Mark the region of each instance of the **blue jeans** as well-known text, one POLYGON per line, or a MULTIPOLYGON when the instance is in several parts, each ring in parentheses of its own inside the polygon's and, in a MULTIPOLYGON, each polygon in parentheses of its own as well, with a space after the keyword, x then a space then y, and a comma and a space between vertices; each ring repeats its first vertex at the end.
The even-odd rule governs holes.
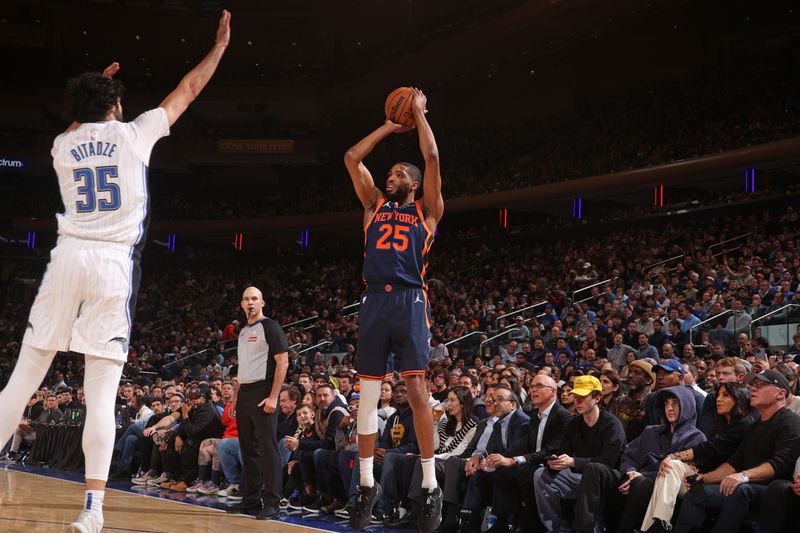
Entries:
POLYGON ((230 484, 242 485, 242 458, 238 438, 221 439, 217 445, 217 454, 220 461, 221 468, 226 479, 230 484))
POLYGON ((113 448, 120 453, 120 458, 117 466, 117 470, 122 472, 129 473, 138 442, 143 438, 143 428, 136 424, 130 424, 123 433, 113 448))
POLYGON ((694 528, 702 527, 706 514, 707 509, 719 510, 719 517, 710 533, 725 533, 738 531, 750 512, 758 513, 762 496, 767 491, 767 486, 754 483, 741 483, 729 497, 721 495, 719 484, 703 485, 702 489, 706 500, 704 504, 696 503, 691 493, 686 495, 682 501, 679 514, 674 527, 674 533, 688 533, 694 528))

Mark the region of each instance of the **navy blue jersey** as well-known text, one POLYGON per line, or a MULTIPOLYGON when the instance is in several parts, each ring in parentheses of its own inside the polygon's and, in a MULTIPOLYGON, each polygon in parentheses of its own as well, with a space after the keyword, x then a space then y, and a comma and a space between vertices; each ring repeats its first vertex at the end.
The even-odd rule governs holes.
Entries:
POLYGON ((365 257, 363 271, 364 280, 369 284, 392 285, 427 288, 425 277, 429 252, 435 236, 426 225, 422 212, 420 200, 400 207, 395 203, 382 198, 372 218, 365 228, 365 257))

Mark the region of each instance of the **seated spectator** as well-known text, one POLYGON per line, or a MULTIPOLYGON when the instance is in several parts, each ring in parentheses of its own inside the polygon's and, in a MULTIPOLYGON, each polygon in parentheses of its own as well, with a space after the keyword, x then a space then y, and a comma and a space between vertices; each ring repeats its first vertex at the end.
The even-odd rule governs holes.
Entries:
POLYGON ((538 469, 534 475, 534 490, 538 512, 543 525, 548 532, 559 532, 563 520, 560 502, 564 499, 578 499, 575 514, 576 529, 592 530, 594 525, 587 498, 589 492, 582 490, 582 476, 584 468, 588 463, 599 462, 616 469, 625 444, 625 434, 621 422, 607 411, 600 409, 599 405, 602 400, 602 387, 598 379, 592 376, 579 376, 575 382, 575 387, 572 391, 578 416, 569 421, 564 431, 565 436, 557 458, 547 460, 545 468, 538 469))
MULTIPOLYGON (((303 502, 313 499, 316 495, 318 488, 314 469, 306 468, 310 461, 302 459, 305 455, 311 457, 310 462, 313 466, 313 458, 314 450, 306 450, 300 449, 300 443, 304 440, 318 440, 315 424, 315 411, 309 406, 301 405, 296 411, 297 428, 292 435, 287 435, 284 439, 284 448, 290 452, 290 458, 283 470, 284 497, 288 500, 287 505, 292 509, 299 510, 303 509, 303 502)), ((324 476, 319 476, 321 481, 324 476)))
POLYGON ((132 402, 129 411, 137 414, 114 445, 114 451, 118 458, 116 470, 110 477, 112 479, 128 481, 131 477, 131 469, 132 463, 138 443, 143 437, 143 432, 149 419, 155 414, 163 413, 164 407, 163 403, 159 400, 155 400, 155 408, 148 407, 144 402, 144 396, 135 394, 132 398, 132 402), (159 409, 157 413, 155 409, 159 409))
POLYGON ((767 482, 777 479, 791 479, 794 464, 800 454, 800 417, 785 408, 786 397, 789 392, 789 385, 784 376, 773 370, 767 370, 760 374, 748 374, 746 381, 752 388, 751 405, 758 411, 760 418, 745 434, 736 450, 727 461, 713 471, 698 475, 696 479, 698 483, 691 491, 702 491, 702 496, 684 498, 674 529, 675 533, 688 533, 693 528, 703 527, 707 511, 718 511, 719 515, 711 533, 738 531, 750 512, 758 509, 767 488, 767 482))
MULTIPOLYGON (((58 405, 58 400, 56 395, 52 394, 47 396, 44 408, 40 410, 37 419, 23 419, 20 423, 18 428, 13 435, 9 454, 11 459, 15 459, 23 441, 31 443, 36 439, 36 425, 47 425, 60 422, 64 416, 58 405)), ((29 404, 25 413, 31 416, 36 412, 35 408, 34 396, 29 400, 29 404)))
MULTIPOLYGON (((223 387, 223 396, 225 403, 221 417, 221 421, 226 430, 220 438, 211 438, 201 441, 198 457, 198 472, 196 481, 191 487, 187 488, 187 492, 195 492, 206 495, 219 494, 222 475, 222 468, 219 453, 219 446, 225 440, 235 439, 238 443, 238 430, 235 417, 231 414, 235 411, 236 393, 231 398, 225 390, 231 385, 227 382, 223 387)), ((235 481, 228 480, 231 484, 235 481)))
MULTIPOLYGON (((444 486, 444 466, 447 458, 461 454, 474 436, 477 420, 472 414, 472 393, 465 387, 459 386, 449 390, 445 405, 446 415, 437 420, 437 429, 435 434, 434 457, 436 474, 439 486, 444 486)), ((417 524, 419 510, 427 495, 421 487, 422 473, 422 466, 418 455, 405 455, 397 471, 395 492, 401 496, 398 509, 394 516, 385 522, 386 527, 407 527, 417 524)))
MULTIPOLYGON (((718 360, 715 369, 718 387, 725 383, 743 383, 746 374, 746 370, 743 364, 735 358, 723 358, 718 360)), ((715 430, 718 410, 716 399, 717 395, 717 391, 712 391, 706 396, 698 421, 698 428, 710 439, 715 430)))
POLYGON ((619 418, 624 428, 627 441, 631 442, 638 437, 647 425, 647 419, 646 405, 650 392, 656 381, 656 377, 652 370, 652 365, 646 361, 638 360, 628 364, 628 392, 620 396, 611 404, 610 412, 619 418))
POLYGON ((175 476, 159 485, 162 489, 184 492, 193 484, 197 477, 199 452, 202 441, 209 438, 220 438, 225 430, 217 410, 210 400, 210 393, 208 389, 194 388, 188 393, 189 403, 182 404, 179 419, 180 424, 168 441, 168 445, 165 464, 165 470, 175 476))
POLYGON ((610 409, 613 404, 622 394, 621 383, 618 371, 611 369, 602 372, 599 378, 603 389, 601 407, 605 409, 610 409))
POLYGON ((726 461, 735 450, 744 434, 753 423, 750 403, 751 397, 749 388, 742 384, 728 381, 720 386, 716 408, 716 420, 715 429, 709 440, 687 449, 672 453, 662 461, 650 501, 641 527, 642 531, 648 531, 656 520, 659 526, 665 530, 670 530, 675 505, 678 496, 684 496, 686 491, 684 479, 698 472, 702 473, 712 471, 726 461))
POLYGON ((561 449, 564 429, 571 416, 556 400, 557 388, 555 381, 550 376, 538 375, 533 378, 530 397, 536 408, 531 418, 526 438, 522 439, 518 445, 500 454, 496 453, 488 456, 485 462, 489 468, 494 468, 493 479, 496 492, 494 512, 497 517, 498 528, 518 527, 524 532, 535 532, 543 530, 537 511, 533 485, 533 473, 543 465, 546 458, 561 449))

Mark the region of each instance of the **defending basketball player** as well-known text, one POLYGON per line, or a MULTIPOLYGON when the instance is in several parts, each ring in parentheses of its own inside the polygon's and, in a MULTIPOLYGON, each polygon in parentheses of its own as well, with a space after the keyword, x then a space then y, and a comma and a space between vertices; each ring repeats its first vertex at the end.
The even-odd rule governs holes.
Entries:
POLYGON ((428 256, 437 226, 444 213, 438 151, 433 133, 425 115, 427 98, 419 89, 413 89, 413 108, 422 156, 425 162, 424 176, 417 167, 409 163, 396 163, 388 173, 385 195, 378 189, 363 160, 379 142, 391 134, 405 132, 412 128, 388 121, 348 150, 344 159, 358 196, 364 207, 365 255, 363 274, 367 287, 362 299, 359 317, 359 340, 357 366, 361 384, 358 418, 359 482, 356 506, 350 517, 351 526, 358 531, 369 525, 373 507, 382 494, 373 474, 373 456, 378 427, 377 411, 381 382, 385 376, 390 352, 397 357, 401 376, 406 383, 421 455, 423 477, 422 488, 426 495, 418 526, 423 533, 431 533, 441 520, 441 492, 436 483, 433 453, 433 437, 434 425, 425 384, 425 374, 429 360, 430 316, 425 275, 428 256), (414 201, 421 187, 423 197, 414 201))
POLYGON ((6 388, 0 394, 0 442, 5 443, 18 423, 27 399, 42 381, 57 351, 69 350, 85 354, 84 389, 87 407, 82 443, 85 460, 86 492, 84 509, 66 531, 77 533, 97 533, 103 529, 103 502, 115 435, 114 407, 117 389, 126 358, 140 275, 139 262, 149 219, 147 167, 153 146, 171 127, 210 80, 230 40, 230 13, 223 10, 212 51, 183 78, 175 90, 155 109, 145 112, 130 123, 122 122, 122 84, 113 78, 120 68, 115 62, 102 73, 86 73, 68 82, 65 98, 73 121, 67 131, 55 138, 52 154, 65 212, 58 215, 58 239, 31 310, 18 361, 6 388))

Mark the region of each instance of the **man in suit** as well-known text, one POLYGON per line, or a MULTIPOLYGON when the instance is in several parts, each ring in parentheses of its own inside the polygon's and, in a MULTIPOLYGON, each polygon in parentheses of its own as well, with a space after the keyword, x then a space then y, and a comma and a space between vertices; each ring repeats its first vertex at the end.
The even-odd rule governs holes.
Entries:
POLYGON ((518 446, 525 437, 530 419, 519 409, 520 401, 507 385, 498 384, 490 387, 484 400, 490 413, 489 417, 478 424, 475 435, 465 451, 458 457, 450 457, 445 464, 445 474, 444 501, 449 504, 445 522, 444 531, 455 530, 459 508, 470 513, 466 530, 478 530, 480 523, 480 511, 485 505, 491 490, 492 480, 489 474, 492 468, 484 465, 484 458, 494 453, 500 453, 518 446), (468 479, 466 492, 462 499, 458 491, 466 475, 468 479))
POLYGON ((531 388, 531 400, 538 410, 531 418, 526 438, 522 439, 518 446, 509 449, 505 452, 488 455, 483 464, 495 470, 492 475, 496 492, 494 512, 497 517, 495 526, 498 531, 506 531, 513 521, 515 526, 526 533, 536 533, 544 531, 537 512, 533 486, 533 472, 541 467, 548 456, 557 452, 561 448, 566 422, 573 416, 557 402, 557 384, 550 376, 538 375, 534 378, 531 388))

